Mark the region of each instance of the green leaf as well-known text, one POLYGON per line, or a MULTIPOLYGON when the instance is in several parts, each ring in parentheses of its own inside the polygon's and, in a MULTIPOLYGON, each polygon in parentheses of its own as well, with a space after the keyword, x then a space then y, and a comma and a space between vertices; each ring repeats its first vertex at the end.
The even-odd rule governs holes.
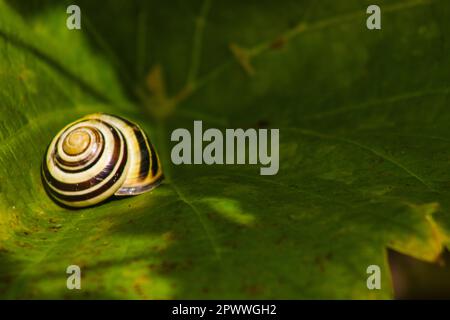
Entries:
POLYGON ((261 1, 172 1, 168 3, 132 1, 78 1, 82 11, 82 31, 68 31, 65 26, 67 1, 0 1, 0 227, 0 298, 129 298, 134 299, 209 298, 391 298, 393 293, 386 253, 387 247, 426 261, 434 261, 449 242, 450 133, 448 109, 450 86, 449 2, 442 0, 379 1, 382 12, 382 31, 368 31, 365 25, 368 1, 261 1), (105 203, 92 209, 72 210, 61 208, 47 197, 40 179, 40 165, 46 146, 61 127, 83 115, 100 111, 121 115, 139 123, 148 132, 160 154, 166 179, 164 184, 148 194, 105 203), (174 166, 170 160, 170 133, 181 126, 192 130, 194 120, 204 120, 204 127, 231 128, 267 127, 280 129, 280 170, 276 176, 259 176, 259 165, 217 166, 195 165, 174 166), (82 291, 66 289, 66 267, 75 264, 82 268, 82 291), (367 266, 380 265, 382 272, 382 290, 367 290, 367 266))

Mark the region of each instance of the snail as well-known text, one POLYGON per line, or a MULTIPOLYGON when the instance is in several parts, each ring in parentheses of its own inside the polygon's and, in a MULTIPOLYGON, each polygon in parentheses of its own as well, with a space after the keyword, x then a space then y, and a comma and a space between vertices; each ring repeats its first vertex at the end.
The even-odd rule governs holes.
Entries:
POLYGON ((96 113, 84 117, 64 127, 53 139, 47 149, 42 166, 42 179, 47 192, 58 202, 69 207, 88 207, 99 203, 113 196, 126 196, 137 195, 151 190, 159 185, 163 179, 163 175, 159 159, 155 149, 142 129, 137 125, 120 117, 102 113, 96 113))

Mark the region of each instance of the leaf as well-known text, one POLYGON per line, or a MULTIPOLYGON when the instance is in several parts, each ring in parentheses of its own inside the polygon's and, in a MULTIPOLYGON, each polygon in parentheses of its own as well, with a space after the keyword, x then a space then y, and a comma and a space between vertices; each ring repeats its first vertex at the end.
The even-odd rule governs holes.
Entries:
POLYGON ((68 31, 65 27, 65 3, 58 1, 11 1, 0 4, 0 203, 0 296, 6 298, 134 298, 154 299, 191 298, 391 298, 393 293, 385 248, 391 248, 425 261, 434 261, 444 247, 449 247, 450 134, 448 105, 450 92, 448 23, 450 4, 442 0, 381 1, 383 30, 371 32, 365 28, 367 1, 288 1, 282 2, 188 1, 169 2, 110 1, 106 4, 81 0, 83 31, 68 31), (96 110, 114 113, 138 122, 150 134, 161 156, 166 177, 165 183, 150 193, 77 211, 63 209, 49 199, 42 188, 39 169, 44 150, 55 133, 67 123, 96 110), (280 129, 280 172, 275 176, 259 176, 259 166, 244 165, 228 166, 171 165, 170 157, 170 133, 181 126, 192 130, 193 120, 203 120, 204 127, 231 128, 267 127, 280 129), (82 290, 67 291, 65 269, 74 263, 82 269, 82 290), (367 290, 367 266, 375 264, 382 268, 382 290, 367 290))

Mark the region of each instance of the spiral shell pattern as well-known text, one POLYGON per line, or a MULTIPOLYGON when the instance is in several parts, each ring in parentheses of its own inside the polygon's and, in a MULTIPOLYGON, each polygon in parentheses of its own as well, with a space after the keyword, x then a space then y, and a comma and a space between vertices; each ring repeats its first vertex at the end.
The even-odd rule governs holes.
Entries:
POLYGON ((85 117, 68 125, 57 134, 48 147, 42 167, 42 175, 44 184, 48 192, 55 200, 69 207, 84 207, 97 204, 114 195, 119 196, 126 196, 139 194, 151 190, 161 182, 163 176, 159 159, 155 150, 148 138, 139 126, 125 119, 112 115, 97 113, 85 117))

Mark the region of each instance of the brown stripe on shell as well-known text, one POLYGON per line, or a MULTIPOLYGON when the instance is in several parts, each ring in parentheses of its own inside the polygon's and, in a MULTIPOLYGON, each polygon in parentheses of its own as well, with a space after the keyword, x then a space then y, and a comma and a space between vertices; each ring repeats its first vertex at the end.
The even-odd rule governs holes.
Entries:
POLYGON ((159 163, 157 153, 156 153, 152 143, 151 143, 149 139, 148 142, 150 147, 152 163, 151 168, 152 176, 156 176, 158 172, 159 168, 159 163))
MULTIPOLYGON (((53 177, 50 173, 45 160, 44 164, 43 169, 44 176, 48 184, 59 190, 64 191, 80 191, 88 189, 96 185, 108 177, 114 169, 115 165, 119 159, 120 151, 120 138, 118 134, 116 129, 108 124, 100 120, 98 120, 108 126, 113 133, 114 141, 115 146, 113 151, 113 155, 111 159, 104 169, 98 174, 94 177, 90 179, 76 184, 70 183, 65 183, 55 179, 53 177)), ((123 139, 125 146, 126 144, 125 138, 123 139)))
POLYGON ((77 173, 88 169, 92 167, 102 155, 105 147, 105 139, 102 133, 96 130, 93 130, 95 137, 95 141, 97 145, 99 144, 101 145, 100 152, 98 148, 97 148, 90 153, 87 157, 79 161, 73 162, 66 161, 59 156, 56 152, 53 156, 55 160, 55 164, 56 164, 58 168, 65 172, 73 173, 77 173), (86 164, 90 162, 90 161, 95 158, 95 160, 87 166, 79 169, 69 169, 65 168, 66 167, 78 167, 86 164), (63 168, 61 165, 65 166, 63 168))
POLYGON ((134 126, 133 131, 136 137, 139 146, 140 156, 140 162, 138 180, 142 181, 143 180, 148 176, 150 165, 150 158, 149 151, 147 145, 146 140, 142 132, 138 127, 134 126))
MULTIPOLYGON (((157 155, 153 146, 150 140, 146 134, 135 124, 128 120, 118 116, 114 116, 110 115, 110 116, 115 117, 121 120, 131 127, 132 127, 139 145, 141 155, 141 159, 138 179, 141 181, 145 180, 149 176, 150 163, 149 150, 148 152, 147 142, 150 149, 151 157, 151 172, 152 176, 156 176, 158 172, 159 168, 159 164, 157 155)), ((148 187, 152 187, 151 185, 148 187)))
POLYGON ((84 194, 80 195, 69 195, 61 194, 52 190, 52 194, 58 199, 69 202, 74 202, 85 201, 96 197, 100 195, 106 191, 118 181, 123 173, 125 167, 128 160, 128 156, 127 147, 125 139, 124 140, 124 153, 122 159, 118 168, 116 172, 109 181, 99 188, 89 193, 84 194))

